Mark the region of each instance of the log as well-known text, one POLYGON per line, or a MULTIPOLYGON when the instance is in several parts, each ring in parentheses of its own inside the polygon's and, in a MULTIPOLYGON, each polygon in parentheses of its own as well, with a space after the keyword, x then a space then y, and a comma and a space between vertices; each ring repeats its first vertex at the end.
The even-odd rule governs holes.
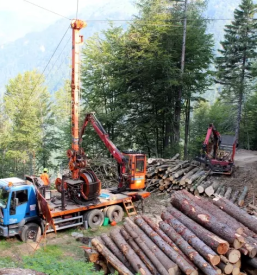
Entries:
POLYGON ((179 153, 176 154, 176 155, 171 158, 171 160, 177 160, 175 159, 179 158, 179 153))
POLYGON ((112 254, 110 250, 103 245, 95 238, 91 240, 93 245, 97 250, 98 252, 104 256, 107 260, 120 274, 125 275, 133 275, 123 264, 117 257, 112 254))
MULTIPOLYGON (((196 221, 197 223, 201 224, 205 227, 226 240, 232 245, 240 245, 242 246, 244 242, 244 238, 240 235, 236 233, 236 231, 230 228, 226 225, 222 223, 214 216, 210 215, 207 211, 203 209, 194 202, 189 200, 182 192, 177 192, 171 195, 171 203, 176 207, 196 221)), ((189 194, 191 193, 186 192, 189 194)))
POLYGON ((237 199, 238 196, 240 192, 239 190, 236 190, 232 196, 230 200, 233 204, 237 199))
POLYGON ((141 272, 143 271, 145 275, 151 275, 150 271, 148 269, 145 265, 126 241, 124 239, 120 233, 119 229, 117 229, 110 232, 110 235, 112 239, 122 252, 125 256, 133 268, 136 272, 141 272))
POLYGON ((230 263, 224 264, 226 263, 221 262, 218 266, 225 274, 231 274, 233 270, 233 268, 234 268, 232 264, 230 263))
POLYGON ((199 206, 203 209, 207 211, 221 222, 234 230, 239 234, 243 234, 244 230, 244 225, 242 225, 235 219, 226 213, 219 209, 219 207, 218 207, 208 200, 206 199, 194 196, 191 194, 183 190, 183 194, 193 201, 199 206))
POLYGON ((224 254, 228 251, 229 247, 229 243, 206 229, 194 221, 189 218, 181 212, 179 211, 175 208, 171 206, 166 209, 170 213, 182 223, 189 229, 199 238, 210 247, 219 254, 224 254))
POLYGON ((250 266, 256 269, 257 269, 257 258, 256 257, 251 259, 246 257, 244 257, 243 261, 245 264, 250 266))
POLYGON ((156 269, 152 264, 148 258, 144 253, 144 252, 140 250, 139 246, 138 246, 130 235, 122 228, 120 231, 122 236, 123 236, 126 241, 127 242, 128 242, 131 247, 136 253, 148 269, 149 270, 151 274, 155 275, 159 274, 158 273, 156 269))
POLYGON ((234 264, 235 263, 239 260, 240 260, 241 256, 241 254, 239 250, 234 249, 230 249, 226 254, 226 256, 229 261, 229 262, 234 264))
POLYGON ((141 216, 144 220, 159 236, 167 243, 178 253, 190 264, 192 265, 192 263, 186 256, 176 245, 163 231, 159 228, 157 224, 156 224, 149 218, 143 215, 141 216))
POLYGON ((220 184, 222 185, 219 185, 215 193, 213 194, 216 196, 218 196, 220 192, 224 185, 225 184, 220 184))
MULTIPOLYGON (((170 275, 175 275, 179 273, 178 267, 174 262, 169 259, 169 257, 164 254, 160 248, 155 245, 149 237, 135 224, 128 218, 125 218, 125 220, 133 229, 133 230, 142 240, 148 247, 153 253, 154 251, 155 256, 161 263, 163 265, 170 275)), ((127 231, 126 225, 125 222, 124 224, 127 231)), ((131 232, 130 232, 126 231, 131 234, 133 233, 131 232)), ((156 264, 155 267, 157 268, 156 264)))
POLYGON ((232 192, 232 188, 230 187, 228 187, 226 192, 224 196, 225 198, 229 200, 232 192))
POLYGON ((105 245, 120 261, 130 270, 132 268, 130 264, 126 258, 121 252, 120 250, 114 243, 107 234, 102 234, 101 237, 102 240, 105 245))
POLYGON ((137 216, 136 216, 134 221, 155 243, 163 250, 165 254, 169 256, 171 260, 175 262, 184 273, 193 275, 197 275, 198 273, 196 269, 191 265, 182 257, 172 248, 148 225, 141 217, 137 216))
POLYGON ((169 171, 171 173, 179 169, 180 168, 182 168, 186 166, 184 165, 189 166, 189 162, 186 160, 184 161, 183 161, 174 167, 166 169, 168 170, 166 171, 169 171))
POLYGON ((242 207, 244 204, 244 202, 248 192, 248 187, 246 186, 244 186, 244 189, 242 193, 239 197, 238 202, 238 206, 242 207))
POLYGON ((100 255, 98 251, 94 249, 90 248, 87 248, 84 250, 85 254, 86 260, 90 262, 95 263, 99 261, 99 257, 100 255))
POLYGON ((250 229, 255 233, 257 234, 257 219, 252 218, 248 213, 241 209, 230 201, 224 198, 215 198, 214 200, 213 198, 213 203, 219 207, 224 211, 230 215, 250 229))
POLYGON ((241 267, 241 259, 239 259, 234 265, 234 267, 242 268, 241 267))
POLYGON ((214 194, 216 191, 219 185, 220 184, 216 181, 214 181, 211 186, 207 187, 205 190, 205 194, 207 194, 210 198, 210 196, 214 195, 214 194))
POLYGON ((146 244, 138 235, 133 229, 128 222, 125 222, 124 225, 125 230, 127 231, 137 244, 150 260, 156 268, 158 271, 160 275, 167 275, 169 274, 165 268, 162 264, 158 259, 157 257, 153 252, 146 244))
POLYGON ((179 183, 181 185, 185 185, 186 184, 186 180, 196 172, 199 170, 199 167, 196 167, 184 176, 182 178, 179 183))
POLYGON ((173 172, 175 173, 171 176, 170 177, 171 180, 173 180, 177 178, 178 178, 186 173, 187 173, 194 168, 194 166, 190 166, 188 167, 187 167, 183 169, 176 171, 178 172, 173 172))
POLYGON ((236 267, 234 267, 232 273, 232 275, 238 275, 242 272, 240 272, 240 268, 236 267))
POLYGON ((220 257, 209 247, 199 238, 191 231, 178 220, 171 215, 171 214, 167 212, 163 212, 161 216, 163 220, 173 227, 178 234, 180 234, 183 238, 185 240, 197 251, 210 263, 214 266, 218 265, 220 261, 220 257))
POLYGON ((191 192, 194 192, 197 187, 207 178, 210 172, 209 170, 208 172, 207 172, 196 181, 196 182, 190 189, 191 192))
POLYGON ((198 172, 191 176, 189 180, 186 182, 190 185, 196 180, 204 174, 205 172, 201 170, 198 171, 198 172))
POLYGON ((220 258, 222 262, 226 264, 230 262, 229 261, 224 255, 220 255, 220 258))
POLYGON ((224 197, 226 191, 226 187, 224 185, 221 189, 220 194, 219 192, 219 196, 224 197))
POLYGON ((209 181, 205 181, 207 182, 200 184, 197 188, 197 189, 199 193, 200 194, 204 192, 206 188, 207 188, 211 185, 213 184, 209 181))
POLYGON ((170 225, 165 222, 161 221, 159 224, 160 228, 176 243, 179 247, 195 264, 199 269, 203 271, 203 273, 209 275, 214 274, 212 275, 217 274, 216 270, 207 262, 206 262, 204 258, 183 239, 170 225))

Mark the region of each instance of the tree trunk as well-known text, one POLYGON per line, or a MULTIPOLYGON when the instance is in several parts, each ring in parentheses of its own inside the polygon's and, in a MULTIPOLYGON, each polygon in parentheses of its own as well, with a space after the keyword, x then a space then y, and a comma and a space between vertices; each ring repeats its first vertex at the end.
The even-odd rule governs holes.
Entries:
POLYGON ((131 247, 136 253, 142 261, 146 266, 150 272, 151 274, 155 275, 159 274, 158 273, 156 269, 152 264, 143 251, 141 251, 139 247, 135 242, 131 236, 122 228, 120 231, 122 235, 126 241, 127 242, 128 242, 131 247))
POLYGON ((235 241, 242 246, 244 242, 244 238, 240 235, 235 232, 235 231, 219 221, 217 218, 211 215, 206 211, 200 207, 195 203, 191 201, 185 196, 184 196, 182 192, 177 192, 172 195, 171 200, 172 205, 176 206, 178 209, 182 210, 185 214, 189 216, 197 222, 205 227, 209 229, 216 234, 222 237, 226 240, 231 244, 234 245, 235 241))
MULTIPOLYGON (((178 267, 174 262, 169 259, 169 257, 164 254, 152 241, 141 229, 128 218, 125 218, 125 219, 127 223, 126 223, 124 224, 127 231, 127 229, 126 224, 129 224, 131 228, 132 227, 134 232, 142 239, 148 247, 150 251, 152 251, 158 259, 166 269, 170 275, 175 275, 179 273, 178 267)), ((133 233, 126 231, 131 234, 133 233)))
POLYGON ((129 233, 136 243, 146 255, 150 260, 156 268, 161 275, 169 275, 168 271, 165 268, 162 264, 158 259, 156 255, 152 251, 146 244, 137 234, 130 225, 129 223, 125 222, 124 225, 125 230, 129 233))
POLYGON ((181 185, 185 185, 188 178, 194 174, 194 173, 198 171, 199 167, 196 167, 188 173, 181 179, 179 184, 181 185))
POLYGON ((215 198, 213 201, 214 204, 218 206, 224 211, 233 217, 257 234, 257 219, 252 218, 248 213, 241 209, 230 201, 225 199, 226 198, 215 198))
POLYGON ((244 204, 244 202, 248 192, 248 187, 246 186, 244 186, 244 189, 238 200, 238 204, 241 208, 244 204))
POLYGON ((233 270, 233 265, 230 263, 225 263, 221 262, 218 266, 224 273, 225 274, 231 274, 233 270))
POLYGON ((111 231, 110 235, 113 240, 115 243, 117 245, 128 260, 135 271, 138 272, 143 271, 145 275, 151 275, 151 273, 147 268, 143 262, 141 260, 135 253, 133 250, 124 239, 120 233, 118 229, 111 231))
POLYGON ((197 223, 189 218, 184 214, 175 208, 171 206, 166 209, 170 213, 182 223, 189 229, 199 238, 203 241, 210 247, 219 254, 224 254, 228 251, 229 247, 229 243, 226 241, 218 237, 218 236, 207 230, 197 223))
POLYGON ((120 274, 125 275, 133 275, 122 263, 119 259, 115 256, 103 245, 95 238, 93 240, 92 238, 92 243, 95 248, 96 248, 98 252, 104 256, 107 260, 120 274))
POLYGON ((131 269, 132 268, 130 264, 126 258, 121 252, 118 248, 110 238, 107 234, 103 234, 102 233, 101 238, 105 245, 120 261, 129 269, 131 269))
POLYGON ((186 109, 185 113, 186 111, 185 126, 185 130, 184 147, 184 159, 187 159, 188 155, 188 139, 189 135, 190 121, 190 97, 188 97, 186 101, 186 109))
POLYGON ((191 231, 178 220, 175 218, 170 214, 168 212, 164 212, 161 216, 163 220, 172 226, 176 231, 179 234, 196 250, 210 263, 214 266, 220 263, 220 257, 209 247, 199 238, 191 231))
POLYGON ((185 274, 196 275, 198 274, 197 270, 192 267, 194 266, 191 265, 182 257, 172 248, 146 223, 144 221, 141 217, 137 216, 136 218, 135 216, 135 223, 154 241, 164 252, 167 255, 172 259, 172 261, 176 262, 179 267, 185 274))
POLYGON ((191 176, 189 180, 186 182, 190 185, 197 179, 202 176, 205 172, 200 169, 198 172, 191 176))
POLYGON ((235 263, 241 258, 241 254, 240 251, 239 251, 235 249, 231 249, 226 253, 225 257, 226 256, 229 261, 229 262, 234 264, 235 263))
POLYGON ((160 227, 179 247, 195 264, 201 270, 205 273, 203 274, 212 275, 216 275, 217 273, 215 269, 208 263, 202 257, 198 252, 189 245, 187 241, 186 241, 168 224, 162 221, 158 223, 160 227))
POLYGON ((212 182, 208 181, 206 182, 205 182, 198 186, 197 189, 200 195, 201 194, 205 191, 206 187, 207 189, 211 184, 212 186, 212 182))
POLYGON ((171 176, 170 177, 171 181, 172 180, 176 178, 178 178, 186 173, 187 173, 195 167, 193 166, 189 166, 189 167, 182 169, 176 172, 171 176))
POLYGON ((232 203, 236 203, 234 202, 236 201, 238 196, 240 192, 239 190, 236 190, 232 196, 230 200, 232 203))
POLYGON ((214 194, 218 188, 219 184, 217 181, 214 181, 211 186, 210 186, 205 189, 205 193, 210 197, 210 196, 214 195, 214 194))
POLYGON ((142 216, 142 217, 147 224, 157 233, 158 233, 159 236, 167 243, 178 253, 190 264, 192 265, 192 263, 186 256, 175 244, 159 227, 158 225, 154 223, 151 219, 145 216, 142 216))
POLYGON ((226 192, 224 196, 225 198, 229 200, 232 192, 232 188, 230 187, 228 187, 226 192))

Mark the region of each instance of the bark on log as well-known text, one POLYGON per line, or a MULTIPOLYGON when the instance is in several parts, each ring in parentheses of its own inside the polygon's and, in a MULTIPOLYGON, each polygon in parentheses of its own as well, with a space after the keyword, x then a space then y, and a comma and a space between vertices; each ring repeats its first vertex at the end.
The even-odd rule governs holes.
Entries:
POLYGON ((184 176, 182 178, 179 183, 181 185, 185 185, 186 183, 186 181, 188 178, 189 177, 199 170, 199 167, 196 167, 184 176))
POLYGON ((128 242, 131 247, 136 253, 142 261, 146 266, 150 272, 151 274, 156 275, 158 274, 158 272, 154 266, 153 266, 151 262, 148 258, 135 242, 132 237, 128 234, 126 230, 122 228, 120 231, 122 235, 126 241, 127 242, 128 242))
POLYGON ((93 245, 97 250, 98 252, 104 256, 107 260, 120 274, 125 275, 133 275, 123 264, 117 257, 112 254, 110 250, 103 245, 95 238, 91 240, 93 245))
POLYGON ((187 256, 194 262, 196 266, 198 266, 201 271, 205 274, 209 275, 214 274, 212 275, 217 274, 216 270, 207 262, 206 262, 204 258, 183 239, 170 225, 165 222, 161 221, 159 224, 160 228, 172 239, 187 256))
POLYGON ((214 195, 215 191, 216 192, 219 185, 219 182, 215 181, 214 181, 211 186, 210 186, 205 189, 205 193, 210 197, 210 196, 214 195))
POLYGON ((250 259, 246 257, 244 257, 243 261, 246 265, 250 265, 252 267, 257 269, 257 257, 250 259))
POLYGON ((121 252, 120 250, 114 243, 107 234, 103 234, 102 233, 101 238, 106 247, 122 262, 127 268, 131 270, 132 268, 132 267, 126 258, 121 252))
POLYGON ((220 192, 224 185, 225 184, 220 184, 222 185, 219 185, 215 193, 213 194, 216 196, 218 196, 220 192))
POLYGON ((198 179, 195 183, 190 189, 191 192, 194 192, 197 187, 207 178, 210 172, 209 170, 208 172, 204 172, 206 173, 198 179))
POLYGON ((241 258, 241 254, 239 250, 234 249, 230 249, 226 254, 226 256, 229 261, 229 262, 234 264, 235 263, 241 258))
POLYGON ((138 272, 143 271, 145 275, 151 275, 150 271, 148 269, 138 256, 136 254, 130 246, 124 239, 120 233, 118 229, 116 230, 111 231, 110 235, 113 240, 117 246, 121 249, 122 252, 128 260, 135 271, 138 272))
POLYGON ((187 167, 183 169, 177 171, 173 173, 171 177, 170 175, 170 180, 174 180, 174 179, 178 178, 186 173, 187 173, 194 168, 194 166, 190 166, 188 167, 187 167))
POLYGON ((186 257, 186 256, 176 245, 159 227, 158 225, 154 223, 151 219, 147 217, 142 215, 143 216, 141 216, 148 225, 167 243, 178 253, 190 264, 193 266, 192 262, 186 257))
POLYGON ((216 234, 220 236, 226 240, 231 244, 234 245, 235 241, 240 244, 240 242, 242 246, 244 242, 244 238, 226 225, 220 222, 216 217, 211 215, 205 210, 200 207, 194 202, 190 201, 182 192, 175 192, 171 197, 171 203, 187 215, 189 216, 197 222, 201 224, 205 227, 209 229, 216 234))
POLYGON ((247 195, 248 191, 248 187, 246 186, 244 186, 244 189, 242 193, 239 197, 238 201, 238 205, 241 207, 244 205, 245 199, 247 195))
POLYGON ((218 265, 220 261, 220 257, 209 247, 199 238, 191 231, 178 220, 172 216, 169 212, 163 212, 161 216, 163 220, 173 227, 177 233, 181 235, 183 238, 185 240, 197 251, 210 263, 214 266, 218 265))
POLYGON ((220 255, 220 258, 222 262, 227 264, 228 262, 229 264, 229 260, 223 255, 220 255))
POLYGON ((205 172, 201 170, 198 171, 198 172, 191 176, 189 180, 186 182, 190 185, 196 180, 204 174, 205 172))
POLYGON ((230 200, 232 203, 236 203, 234 202, 236 201, 238 196, 240 192, 239 190, 236 190, 232 196, 230 200))
POLYGON ((218 266, 225 274, 231 274, 233 270, 233 268, 234 268, 232 264, 230 263, 224 264, 226 263, 221 262, 218 266))
POLYGON ((197 270, 191 265, 182 257, 172 248, 148 225, 141 217, 137 216, 136 216, 134 221, 155 243, 165 252, 165 254, 169 256, 172 260, 172 261, 176 262, 179 267, 185 274, 189 274, 194 275, 198 274, 197 270))
MULTIPOLYGON (((141 229, 128 218, 125 218, 126 223, 124 223, 124 225, 128 233, 132 234, 132 231, 128 232, 127 227, 127 225, 128 223, 131 228, 132 226, 133 231, 141 238, 144 243, 148 246, 149 250, 153 252, 157 258, 165 268, 168 272, 171 275, 175 275, 179 273, 178 267, 174 262, 169 259, 169 257, 164 254, 152 241, 141 229)), ((157 268, 156 264, 155 267, 157 268)))
POLYGON ((175 208, 171 206, 166 209, 170 213, 182 223, 189 229, 199 238, 203 241, 210 247, 219 254, 224 254, 228 251, 229 247, 229 243, 206 229, 194 221, 189 218, 184 214, 175 208))
POLYGON ((234 230, 239 234, 243 234, 244 230, 244 225, 240 224, 237 220, 232 217, 225 212, 219 209, 219 207, 218 207, 208 200, 204 198, 200 197, 193 196, 193 195, 183 190, 183 194, 191 200, 193 201, 199 206, 203 209, 205 210, 215 217, 221 222, 225 224, 229 227, 230 227, 234 230))
POLYGON ((188 161, 186 160, 187 161, 183 161, 174 167, 166 169, 168 170, 166 171, 169 171, 171 173, 181 168, 186 167, 190 165, 188 161))
POLYGON ((147 256, 156 268, 158 271, 160 275, 169 275, 168 271, 165 268, 159 260, 156 254, 153 253, 154 249, 153 252, 146 244, 138 235, 133 229, 128 222, 125 222, 124 225, 125 230, 126 230, 141 249, 147 256))
POLYGON ((228 187, 226 192, 224 196, 225 198, 229 200, 232 192, 232 188, 230 187, 228 187))
POLYGON ((224 185, 221 189, 220 194, 219 192, 219 196, 224 197, 226 191, 226 187, 224 185))
POLYGON ((241 209, 230 201, 225 199, 226 198, 215 198, 214 200, 213 198, 213 203, 219 207, 228 214, 233 217, 257 234, 257 219, 252 218, 248 213, 241 209))

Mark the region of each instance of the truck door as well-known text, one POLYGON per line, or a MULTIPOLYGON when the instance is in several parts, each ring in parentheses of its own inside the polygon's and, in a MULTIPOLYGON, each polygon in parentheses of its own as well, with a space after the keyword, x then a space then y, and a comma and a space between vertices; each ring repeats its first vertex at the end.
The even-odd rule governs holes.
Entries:
POLYGON ((28 188, 25 188, 21 190, 12 191, 10 195, 11 195, 9 203, 9 224, 13 224, 18 223, 24 219, 24 218, 29 217, 36 215, 36 204, 34 200, 31 200, 31 197, 33 197, 33 194, 31 194, 32 189, 28 188))

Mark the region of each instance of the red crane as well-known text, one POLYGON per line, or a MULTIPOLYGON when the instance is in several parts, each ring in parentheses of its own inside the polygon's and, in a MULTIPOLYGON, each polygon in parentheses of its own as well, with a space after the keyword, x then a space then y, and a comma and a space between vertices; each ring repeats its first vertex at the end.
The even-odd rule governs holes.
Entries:
POLYGON ((213 173, 224 174, 231 175, 233 171, 234 165, 234 158, 237 145, 237 142, 234 136, 228 135, 221 135, 215 128, 213 124, 210 124, 208 128, 206 136, 202 147, 203 153, 201 157, 198 157, 195 159, 209 166, 213 173))

